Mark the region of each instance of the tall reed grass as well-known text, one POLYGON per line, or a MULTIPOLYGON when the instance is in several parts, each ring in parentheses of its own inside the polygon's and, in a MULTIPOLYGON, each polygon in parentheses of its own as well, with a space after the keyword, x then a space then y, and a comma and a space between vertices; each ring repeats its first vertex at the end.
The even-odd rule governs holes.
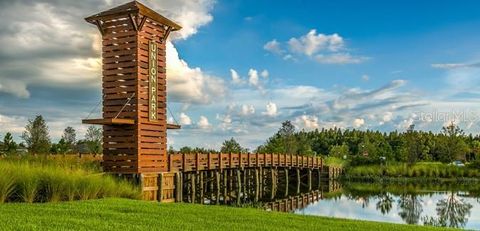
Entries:
POLYGON ((123 180, 116 179, 111 176, 100 173, 89 166, 63 159, 59 160, 52 160, 45 159, 38 161, 28 158, 29 159, 5 160, 0 160, 0 203, 7 202, 51 202, 81 200, 109 197, 116 197, 136 199, 140 198, 141 193, 138 188, 123 180))
POLYGON ((356 178, 366 178, 370 177, 374 178, 385 177, 393 177, 391 178, 400 177, 413 178, 417 177, 428 178, 480 178, 480 169, 465 167, 461 167, 435 162, 421 162, 413 165, 408 165, 404 163, 393 163, 385 166, 377 165, 368 165, 352 167, 347 169, 346 174, 347 177, 356 178))

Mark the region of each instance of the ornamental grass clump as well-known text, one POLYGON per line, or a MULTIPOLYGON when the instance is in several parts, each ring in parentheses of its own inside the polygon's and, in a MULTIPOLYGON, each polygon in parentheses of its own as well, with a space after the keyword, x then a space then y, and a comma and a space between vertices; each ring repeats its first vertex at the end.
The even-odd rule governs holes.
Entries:
POLYGON ((94 170, 94 168, 63 159, 58 165, 54 165, 54 160, 42 161, 36 162, 29 158, 27 161, 17 160, 0 160, 0 203, 7 202, 25 202, 29 203, 38 202, 56 202, 63 201, 84 200, 111 197, 120 197, 132 199, 139 199, 141 195, 139 188, 123 180, 120 180, 113 177, 94 170), (68 165, 67 162, 74 163, 74 165, 68 165))
POLYGON ((15 189, 15 179, 13 176, 12 170, 6 167, 7 166, 0 165, 0 176, 0 203, 6 202, 5 201, 9 198, 10 198, 13 193, 15 189))

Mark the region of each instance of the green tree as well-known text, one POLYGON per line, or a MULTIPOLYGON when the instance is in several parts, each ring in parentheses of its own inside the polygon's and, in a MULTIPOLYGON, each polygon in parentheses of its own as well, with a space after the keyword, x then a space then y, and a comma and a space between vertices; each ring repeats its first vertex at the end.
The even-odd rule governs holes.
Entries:
MULTIPOLYGON (((76 133, 75 129, 69 126, 64 129, 64 131, 61 141, 63 140, 64 145, 66 146, 66 151, 63 153, 72 153, 75 151, 76 143, 76 133)), ((60 145, 60 142, 59 143, 60 145)))
POLYGON ((282 123, 282 126, 277 133, 280 138, 281 142, 282 150, 283 148, 282 153, 293 154, 295 154, 297 150, 297 145, 296 140, 294 135, 295 133, 295 128, 291 121, 287 120, 282 123))
POLYGON ((185 154, 193 153, 193 149, 191 147, 185 146, 183 147, 181 147, 179 151, 180 153, 185 154))
POLYGON ((56 144, 52 144, 51 147, 51 153, 56 154, 66 154, 71 151, 71 149, 70 145, 66 142, 64 138, 63 138, 56 144))
POLYGON ((102 129, 96 127, 92 125, 88 127, 87 132, 86 130, 85 138, 87 149, 89 152, 95 155, 102 153, 102 129))
POLYGON ((22 137, 26 144, 29 152, 33 154, 47 154, 50 150, 51 144, 47 125, 45 121, 41 115, 39 115, 33 120, 29 120, 27 125, 22 137))
POLYGON ((8 131, 4 137, 3 144, 3 150, 5 154, 10 155, 8 154, 13 154, 15 153, 18 146, 13 139, 13 137, 11 133, 9 132, 8 131))
POLYGON ((465 142, 464 138, 464 134, 463 130, 453 123, 453 122, 446 127, 442 127, 442 132, 445 136, 445 151, 441 157, 441 161, 446 162, 450 162, 456 159, 466 160, 466 155, 469 151, 469 149, 465 142))
POLYGON ((225 140, 223 143, 220 151, 223 153, 247 153, 249 149, 243 148, 233 137, 229 140, 225 140))
POLYGON ((346 145, 345 143, 341 145, 336 145, 332 146, 329 152, 329 156, 337 157, 339 158, 343 158, 344 156, 348 156, 350 154, 348 145, 346 145))

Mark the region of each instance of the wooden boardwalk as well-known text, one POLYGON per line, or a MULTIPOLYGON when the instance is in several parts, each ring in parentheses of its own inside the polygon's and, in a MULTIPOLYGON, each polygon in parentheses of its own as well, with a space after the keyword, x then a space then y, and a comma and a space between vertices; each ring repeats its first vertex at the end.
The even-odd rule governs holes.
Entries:
POLYGON ((240 168, 278 167, 289 168, 293 167, 298 168, 320 169, 324 166, 321 157, 278 154, 236 154, 230 153, 228 154, 173 154, 169 155, 169 172, 186 172, 208 170, 216 170, 240 168))

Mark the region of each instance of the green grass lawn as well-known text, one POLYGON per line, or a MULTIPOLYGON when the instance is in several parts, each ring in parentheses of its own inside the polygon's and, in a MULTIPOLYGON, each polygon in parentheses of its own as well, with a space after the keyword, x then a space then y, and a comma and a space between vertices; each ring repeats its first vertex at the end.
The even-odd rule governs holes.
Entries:
POLYGON ((0 230, 367 230, 371 231, 378 230, 409 230, 413 229, 432 230, 438 228, 348 220, 270 212, 249 208, 236 208, 224 206, 206 206, 190 204, 161 204, 153 202, 140 201, 125 199, 102 199, 98 200, 38 204, 14 203, 0 204, 0 230))

